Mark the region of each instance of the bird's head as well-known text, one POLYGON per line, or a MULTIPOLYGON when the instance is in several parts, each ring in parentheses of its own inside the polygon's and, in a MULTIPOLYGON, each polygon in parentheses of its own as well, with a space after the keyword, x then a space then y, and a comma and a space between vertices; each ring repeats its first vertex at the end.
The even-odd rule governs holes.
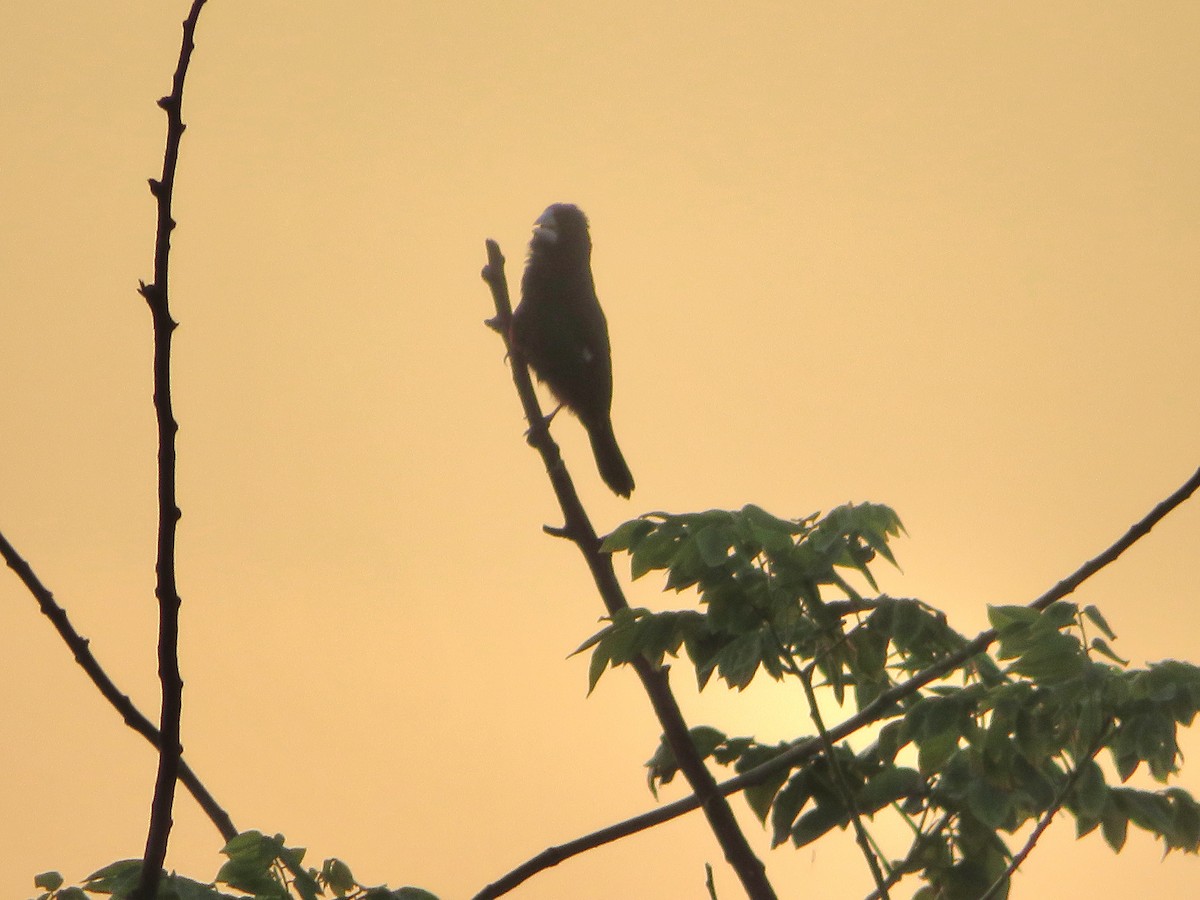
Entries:
POLYGON ((552 247, 556 253, 564 253, 574 255, 590 256, 591 243, 588 231, 588 221, 583 212, 575 205, 563 203, 557 203, 548 207, 538 218, 534 224, 530 246, 531 256, 541 251, 549 251, 552 247))

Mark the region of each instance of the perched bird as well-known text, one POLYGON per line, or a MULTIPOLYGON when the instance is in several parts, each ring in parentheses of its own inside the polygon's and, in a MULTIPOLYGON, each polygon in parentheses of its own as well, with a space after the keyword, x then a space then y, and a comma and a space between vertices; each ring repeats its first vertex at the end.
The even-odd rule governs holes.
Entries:
POLYGON ((591 271, 591 243, 586 216, 573 204, 553 204, 535 222, 522 284, 522 299, 513 314, 511 340, 542 382, 546 383, 561 404, 573 411, 588 433, 598 468, 605 483, 617 494, 628 498, 635 483, 616 441, 611 420, 612 378, 610 347, 606 319, 597 298, 591 271))

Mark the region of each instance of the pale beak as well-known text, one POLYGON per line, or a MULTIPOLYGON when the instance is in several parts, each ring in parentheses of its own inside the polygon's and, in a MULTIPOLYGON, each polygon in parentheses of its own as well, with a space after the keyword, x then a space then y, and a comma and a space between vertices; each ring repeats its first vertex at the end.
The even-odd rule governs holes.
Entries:
POLYGON ((546 210, 535 222, 533 229, 533 241, 542 242, 552 244, 556 243, 558 236, 555 218, 551 210, 546 210))

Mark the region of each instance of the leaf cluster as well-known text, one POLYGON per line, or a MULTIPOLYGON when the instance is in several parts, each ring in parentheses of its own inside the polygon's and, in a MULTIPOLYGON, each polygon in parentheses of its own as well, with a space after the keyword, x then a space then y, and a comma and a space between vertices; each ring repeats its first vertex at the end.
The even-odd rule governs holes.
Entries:
MULTIPOLYGON (((407 887, 392 890, 384 886, 367 887, 357 881, 346 864, 337 858, 326 859, 320 869, 303 867, 305 848, 287 847, 283 835, 266 836, 256 830, 238 834, 221 851, 228 857, 212 883, 204 883, 175 874, 163 874, 158 883, 157 900, 318 900, 325 898, 344 900, 437 900, 436 896, 419 888, 407 887)), ((115 862, 91 874, 79 886, 67 886, 59 872, 47 872, 35 877, 35 886, 43 890, 36 900, 88 900, 96 896, 107 896, 115 900, 131 900, 139 883, 143 860, 133 859, 115 862)))
MULTIPOLYGON (((1079 837, 1098 829, 1115 852, 1122 849, 1130 823, 1159 837, 1167 850, 1200 850, 1200 805, 1182 789, 1140 790, 1124 784, 1142 766, 1164 785, 1181 763, 1176 729, 1191 724, 1200 706, 1200 668, 1173 660, 1134 670, 1111 649, 1115 635, 1097 608, 1060 601, 1043 609, 1008 605, 988 609, 997 638, 993 648, 878 711, 859 735, 860 750, 830 742, 819 717, 814 715, 819 734, 772 746, 701 725, 690 732, 699 755, 740 774, 764 772, 744 795, 778 844, 803 846, 832 831, 886 812, 907 822, 913 839, 904 854, 880 861, 890 883, 915 873, 925 882, 917 896, 978 898, 994 886, 1006 897, 1014 856, 1010 836, 1029 822, 1046 823, 1062 809, 1074 818, 1079 837), (805 745, 816 748, 801 768, 770 767, 771 760, 805 745)), ((944 616, 916 600, 861 596, 841 575, 855 572, 874 588, 869 566, 876 556, 895 562, 886 542, 903 530, 898 517, 887 507, 867 504, 840 507, 825 516, 783 521, 756 507, 681 515, 658 514, 624 523, 604 542, 607 550, 629 552, 634 577, 662 569, 668 590, 696 589, 697 608, 656 612, 638 608, 620 613, 579 649, 591 649, 590 686, 607 670, 641 655, 657 664, 685 654, 703 690, 714 673, 731 688, 744 689, 760 670, 777 681, 823 676, 822 689, 841 708, 861 712, 886 690, 968 646, 967 638, 950 628, 944 616)), ((676 771, 674 756, 663 741, 647 764, 650 789, 671 781, 676 771)))

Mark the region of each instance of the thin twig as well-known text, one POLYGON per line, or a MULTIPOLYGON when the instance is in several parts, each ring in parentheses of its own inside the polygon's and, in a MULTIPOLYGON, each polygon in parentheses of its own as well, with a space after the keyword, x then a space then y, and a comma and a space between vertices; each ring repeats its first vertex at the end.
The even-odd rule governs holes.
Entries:
MULTIPOLYGON (((159 732, 145 715, 139 711, 128 696, 120 691, 98 662, 90 648, 88 640, 79 634, 69 620, 66 611, 58 604, 30 566, 17 552, 4 535, 0 532, 0 554, 38 602, 41 612, 48 617, 72 653, 75 659, 101 693, 118 712, 126 724, 157 748, 160 744, 159 732)), ((227 842, 239 833, 228 815, 182 758, 179 765, 179 778, 227 842)))
MULTIPOLYGON (((943 814, 937 823, 928 832, 918 831, 909 852, 903 860, 892 867, 892 871, 885 882, 885 887, 889 889, 897 884, 908 872, 909 867, 917 858, 918 854, 922 852, 930 839, 936 836, 948 826, 956 814, 949 812, 943 814)), ((882 900, 886 895, 877 890, 867 896, 864 900, 882 900)))
POLYGON ((180 142, 185 128, 181 116, 184 83, 194 46, 194 35, 200 11, 207 0, 194 0, 183 25, 181 48, 170 94, 157 102, 167 115, 167 134, 161 180, 150 180, 151 191, 157 201, 157 223, 154 258, 154 282, 139 287, 151 310, 154 336, 153 395, 158 437, 158 504, 159 510, 155 592, 159 608, 158 665, 162 696, 160 723, 159 763, 141 876, 135 895, 142 900, 153 899, 166 855, 172 823, 173 800, 182 751, 180 729, 183 684, 178 662, 179 598, 175 568, 176 529, 180 514, 176 494, 176 435, 178 428, 173 412, 171 396, 171 338, 177 324, 171 317, 168 298, 170 237, 175 225, 171 209, 180 142))
POLYGON ((800 679, 809 705, 811 718, 824 745, 824 751, 840 793, 846 805, 859 847, 866 861, 882 900, 890 900, 885 880, 865 827, 855 798, 836 755, 834 745, 819 710, 817 699, 812 683, 813 665, 799 670, 789 652, 788 659, 794 674, 800 679))
MULTIPOLYGON (((502 895, 540 871, 602 844, 649 829, 695 810, 701 805, 695 796, 691 796, 604 828, 570 842, 550 848, 511 871, 477 896, 475 900, 488 900, 502 895)), ((1200 470, 1196 471, 1183 485, 1156 506, 1107 549, 1029 604, 1031 608, 1042 609, 1068 595, 1099 570, 1113 562, 1171 512, 1200 488, 1200 470)), ((887 691, 857 714, 828 730, 830 740, 839 741, 881 718, 893 705, 987 649, 996 638, 996 632, 990 629, 979 635, 960 651, 887 691)), ((820 738, 810 738, 798 742, 782 754, 742 774, 719 783, 717 789, 726 796, 766 782, 780 771, 801 766, 824 749, 820 738)))
POLYGON ((1080 777, 1083 762, 1092 761, 1104 747, 1112 732, 1112 720, 1110 719, 1083 761, 1077 762, 1054 801, 1040 818, 1026 842, 1001 874, 978 900, 988 900, 997 895, 1001 888, 1012 876, 1032 851, 1067 799, 1070 792, 1080 777))
MULTIPOLYGON (((504 269, 504 258, 496 241, 486 242, 488 261, 481 274, 493 294, 497 316, 487 323, 501 334, 512 363, 513 380, 530 426, 528 440, 541 454, 564 517, 564 526, 558 533, 569 538, 580 548, 610 616, 628 607, 609 554, 601 551, 601 543, 576 492, 558 448, 551 437, 524 360, 507 339, 512 312, 504 269)), ((777 896, 767 878, 763 863, 756 857, 712 775, 696 751, 686 723, 669 686, 667 670, 640 656, 632 662, 663 729, 663 736, 704 812, 725 856, 751 899, 772 900, 777 896)))

